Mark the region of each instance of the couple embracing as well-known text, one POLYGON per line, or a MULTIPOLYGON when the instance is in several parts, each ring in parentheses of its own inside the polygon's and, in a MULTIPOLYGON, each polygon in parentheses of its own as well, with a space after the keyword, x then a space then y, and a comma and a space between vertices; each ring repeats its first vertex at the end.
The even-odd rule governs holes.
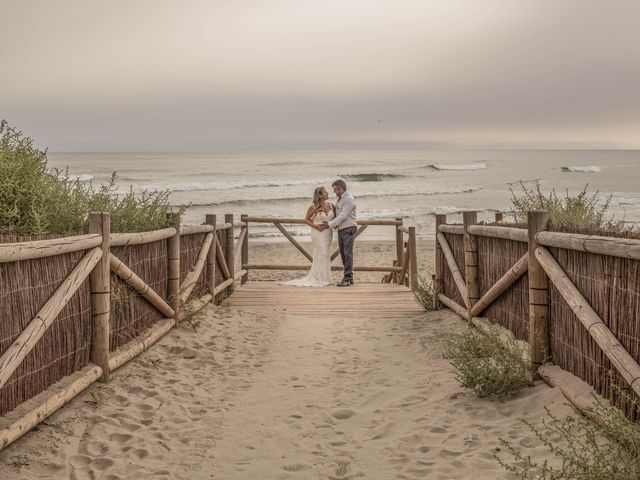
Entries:
POLYGON ((343 279, 336 285, 340 287, 353 286, 353 248, 356 231, 356 203, 354 198, 347 190, 347 184, 340 179, 333 182, 332 187, 338 198, 335 206, 330 202, 328 193, 324 187, 315 188, 312 204, 306 214, 305 223, 311 227, 311 236, 314 254, 311 269, 305 277, 284 283, 288 285, 307 287, 320 287, 332 284, 330 250, 334 230, 337 230, 339 250, 344 268, 343 279))

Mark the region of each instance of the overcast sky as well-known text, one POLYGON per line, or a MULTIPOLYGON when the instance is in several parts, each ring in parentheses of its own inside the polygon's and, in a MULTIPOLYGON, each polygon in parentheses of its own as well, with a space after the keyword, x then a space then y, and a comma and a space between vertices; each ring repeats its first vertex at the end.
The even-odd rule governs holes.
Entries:
POLYGON ((543 0, 115 0, 0 0, 0 116, 52 150, 212 150, 232 148, 295 148, 333 146, 436 145, 640 147, 640 0, 543 0))

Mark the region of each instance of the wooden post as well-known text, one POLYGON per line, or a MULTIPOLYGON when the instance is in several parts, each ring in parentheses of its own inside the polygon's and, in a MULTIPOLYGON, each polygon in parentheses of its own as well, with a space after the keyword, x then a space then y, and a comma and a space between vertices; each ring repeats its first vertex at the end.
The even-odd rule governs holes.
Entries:
POLYGON ((440 244, 437 239, 440 225, 446 224, 446 215, 440 214, 435 215, 435 264, 434 287, 436 295, 444 293, 444 273, 445 264, 440 244))
POLYGON ((503 213, 501 212, 496 212, 495 215, 495 221, 496 223, 504 221, 503 220, 503 213))
POLYGON ((531 349, 531 355, 532 369, 537 372, 538 367, 547 362, 550 356, 549 335, 549 286, 547 274, 536 257, 535 252, 538 246, 535 239, 536 234, 541 231, 547 230, 549 215, 547 211, 537 210, 528 212, 528 234, 529 240, 528 249, 529 309, 529 342, 531 349))
POLYGON ((106 383, 110 381, 109 358, 110 328, 110 214, 105 212, 89 214, 89 233, 102 235, 102 241, 101 245, 102 257, 91 272, 89 276, 91 296, 92 322, 92 337, 90 349, 90 361, 102 369, 101 382, 106 383))
POLYGON ((206 214, 205 223, 214 227, 213 232, 213 242, 208 252, 207 259, 208 291, 213 297, 216 285, 216 269, 217 265, 216 256, 216 247, 217 237, 216 226, 217 218, 215 214, 206 214))
POLYGON ((476 237, 468 232, 468 227, 477 224, 477 212, 473 211, 463 212, 464 240, 464 250, 465 272, 465 277, 467 289, 468 301, 467 303, 469 311, 477 303, 480 298, 479 291, 479 263, 477 241, 476 237))
POLYGON ((180 213, 170 213, 168 216, 168 225, 176 229, 176 234, 167 239, 168 275, 167 292, 168 302, 174 311, 177 324, 180 317, 180 299, 179 295, 180 287, 180 213))
MULTIPOLYGON (((230 278, 234 279, 235 284, 235 260, 234 229, 233 225, 234 221, 234 214, 225 214, 225 223, 232 225, 226 229, 226 261, 228 269, 230 274, 230 278)), ((228 289, 228 293, 232 293, 234 289, 234 283, 228 289)))
MULTIPOLYGON (((404 251, 403 247, 404 239, 404 233, 396 226, 396 247, 397 263, 393 266, 402 266, 404 262, 404 251)), ((399 275, 395 274, 394 273, 394 277, 398 285, 402 285, 402 280, 399 275)), ((400 226, 403 226, 403 218, 396 218, 396 221, 400 221, 400 226)))
POLYGON ((241 278, 241 285, 244 285, 248 281, 248 269, 244 266, 249 264, 249 238, 248 221, 247 223, 248 215, 246 214, 241 214, 241 221, 247 224, 241 228, 245 231, 244 239, 241 248, 241 270, 247 270, 247 271, 241 278))
POLYGON ((417 247, 415 227, 411 226, 409 229, 410 265, 410 269, 411 285, 412 290, 416 290, 418 286, 418 278, 417 255, 417 247))

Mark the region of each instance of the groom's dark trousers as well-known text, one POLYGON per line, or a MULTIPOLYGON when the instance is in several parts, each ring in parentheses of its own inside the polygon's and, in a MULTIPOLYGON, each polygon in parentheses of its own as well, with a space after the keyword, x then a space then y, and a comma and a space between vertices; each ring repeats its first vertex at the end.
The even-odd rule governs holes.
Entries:
POLYGON ((353 282, 353 250, 355 235, 357 228, 353 225, 352 227, 348 227, 338 230, 338 241, 339 249, 344 269, 344 273, 343 280, 346 281, 353 282))

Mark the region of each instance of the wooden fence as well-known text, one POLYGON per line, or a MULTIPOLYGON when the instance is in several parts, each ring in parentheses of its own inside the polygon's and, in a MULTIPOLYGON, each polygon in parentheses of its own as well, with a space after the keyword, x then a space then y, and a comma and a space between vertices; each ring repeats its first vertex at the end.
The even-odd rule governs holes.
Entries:
POLYGON ((640 240, 601 235, 589 235, 548 231, 548 214, 544 211, 529 212, 528 229, 505 226, 500 220, 492 225, 478 225, 475 212, 465 212, 463 225, 447 225, 445 216, 437 216, 436 229, 437 236, 435 286, 440 301, 466 319, 481 327, 486 326, 487 321, 500 324, 517 338, 528 342, 528 356, 534 371, 547 362, 552 362, 590 384, 596 391, 634 417, 640 413, 629 399, 640 397, 640 256, 640 240))
POLYGON ((57 238, 29 238, 3 237, 0 249, 0 416, 0 450, 18 438, 96 381, 108 382, 112 372, 138 355, 159 339, 187 315, 194 313, 208 303, 231 293, 236 279, 244 273, 235 271, 235 253, 246 237, 246 224, 234 224, 232 215, 226 215, 225 223, 217 224, 215 215, 207 215, 204 225, 181 225, 178 215, 170 217, 170 227, 155 231, 136 233, 111 233, 109 214, 95 213, 90 216, 88 234, 57 238), (234 227, 241 227, 238 245, 234 245, 234 227))
MULTIPOLYGON (((247 280, 250 270, 286 270, 304 271, 310 269, 313 258, 310 252, 305 249, 284 226, 305 224, 305 219, 267 217, 253 217, 246 215, 242 215, 240 224, 242 228, 238 242, 236 257, 240 254, 242 270, 241 272, 243 285, 247 280), (257 264, 249 264, 248 230, 251 223, 264 223, 273 224, 283 235, 309 262, 305 265, 257 264)), ((354 265, 353 270, 365 272, 383 272, 382 282, 387 283, 407 284, 415 289, 418 280, 416 234, 415 227, 404 227, 402 218, 382 219, 358 220, 358 228, 355 234, 355 239, 370 226, 380 226, 393 227, 395 231, 396 257, 392 265, 354 265)), ((337 248, 330 256, 332 261, 340 255, 337 248)), ((332 270, 341 271, 343 266, 332 266, 332 270)))

